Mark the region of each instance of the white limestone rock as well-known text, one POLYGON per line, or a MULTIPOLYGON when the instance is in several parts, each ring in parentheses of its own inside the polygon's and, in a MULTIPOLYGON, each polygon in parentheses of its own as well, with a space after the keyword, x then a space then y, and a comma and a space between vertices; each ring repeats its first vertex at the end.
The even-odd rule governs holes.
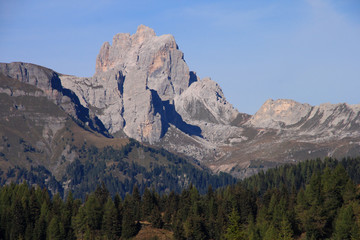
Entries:
POLYGON ((200 81, 194 82, 183 94, 179 95, 175 98, 175 103, 176 111, 183 117, 185 121, 192 123, 195 121, 202 121, 210 123, 229 125, 237 117, 239 113, 226 99, 219 85, 214 81, 209 78, 205 78, 200 81))
POLYGON ((175 97, 185 91, 190 84, 191 79, 189 70, 183 58, 183 53, 179 51, 173 36, 169 35, 156 36, 155 31, 141 24, 135 34, 121 33, 114 36, 112 44, 105 42, 101 48, 96 61, 96 72, 92 78, 79 78, 67 76, 61 76, 63 85, 73 90, 80 98, 83 104, 94 111, 110 133, 115 134, 122 130, 129 136, 138 140, 152 143, 159 140, 168 127, 168 120, 164 111, 163 101, 172 102, 175 97))
POLYGON ((266 101, 256 114, 250 119, 246 125, 257 128, 285 130, 287 136, 292 136, 297 137, 301 135, 316 136, 319 138, 332 137, 342 138, 348 136, 358 136, 360 132, 360 105, 349 105, 345 103, 339 104, 333 104, 327 103, 316 106, 311 106, 308 104, 302 104, 292 100, 287 100, 281 99, 276 101, 272 100, 266 101))
POLYGON ((264 128, 273 128, 280 129, 280 128, 298 123, 300 120, 308 115, 312 108, 309 104, 302 104, 292 100, 284 99, 275 100, 269 99, 264 103, 254 116, 252 116, 248 123, 249 124, 255 127, 264 128))

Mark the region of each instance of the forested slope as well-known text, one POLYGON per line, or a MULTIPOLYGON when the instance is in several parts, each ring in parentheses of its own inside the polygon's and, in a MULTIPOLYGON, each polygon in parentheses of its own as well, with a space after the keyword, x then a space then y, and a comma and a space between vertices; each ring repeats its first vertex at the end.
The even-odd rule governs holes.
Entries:
POLYGON ((85 142, 81 145, 72 143, 69 150, 76 158, 61 171, 61 162, 56 170, 51 171, 42 165, 28 168, 17 166, 8 168, 6 172, 0 172, 0 182, 2 185, 6 183, 13 182, 20 183, 25 180, 30 184, 35 184, 49 189, 52 194, 59 193, 61 197, 66 196, 69 191, 73 192, 74 197, 85 199, 86 194, 93 192, 98 184, 103 182, 106 187, 110 192, 113 197, 117 192, 122 198, 127 193, 132 192, 134 185, 138 185, 141 193, 143 193, 146 187, 153 188, 159 193, 169 193, 173 191, 180 193, 182 189, 187 187, 192 183, 201 193, 205 193, 210 184, 215 188, 232 184, 236 182, 235 178, 226 173, 214 174, 199 164, 193 163, 192 160, 181 157, 160 148, 154 148, 146 146, 134 140, 130 139, 128 143, 121 147, 117 148, 111 146, 101 147, 90 145, 85 142), (53 172, 58 172, 57 176, 54 176, 53 172))
POLYGON ((160 194, 145 187, 142 197, 137 185, 133 188, 133 192, 122 198, 117 194, 112 198, 105 186, 98 186, 95 191, 88 195, 84 201, 74 199, 71 193, 63 201, 58 193, 52 199, 46 189, 30 187, 25 183, 20 185, 12 184, 0 188, 0 239, 109 239, 130 238, 148 229, 148 223, 154 228, 164 228, 171 232, 175 239, 360 239, 360 197, 359 186, 355 184, 360 173, 360 158, 354 159, 349 158, 340 162, 331 159, 307 161, 298 165, 280 167, 265 174, 261 174, 245 181, 216 190, 209 187, 206 194, 200 194, 196 187, 191 184, 180 193, 160 194))

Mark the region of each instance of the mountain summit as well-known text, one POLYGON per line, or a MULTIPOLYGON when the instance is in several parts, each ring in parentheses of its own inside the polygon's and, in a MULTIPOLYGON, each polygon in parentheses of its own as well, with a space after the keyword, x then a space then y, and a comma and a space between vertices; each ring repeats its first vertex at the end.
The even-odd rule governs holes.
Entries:
MULTIPOLYGON (((200 79, 194 72, 190 71, 184 59, 184 55, 179 49, 172 35, 157 36, 152 28, 141 25, 134 34, 122 33, 114 35, 112 43, 104 42, 96 59, 96 73, 89 78, 66 75, 36 65, 21 63, 0 64, 0 70, 3 83, 0 92, 11 98, 24 93, 12 91, 8 85, 9 78, 40 89, 31 99, 36 99, 35 95, 45 97, 84 128, 99 132, 104 136, 119 137, 128 137, 197 159, 215 172, 224 171, 238 177, 243 177, 279 164, 326 156, 333 157, 360 156, 360 105, 336 104, 325 104, 314 106, 284 99, 266 101, 256 114, 252 116, 237 111, 226 99, 219 85, 209 78, 200 79)), ((56 127, 47 126, 47 130, 41 134, 55 136, 66 123, 63 114, 56 127)), ((48 153, 52 151, 52 141, 45 143, 48 153)), ((11 100, 4 101, 10 104, 11 100)))
POLYGON ((236 117, 237 111, 228 104, 224 113, 228 114, 223 121, 217 105, 223 106, 226 101, 218 85, 208 79, 200 82, 203 87, 205 82, 210 84, 207 88, 206 93, 200 88, 196 93, 204 96, 208 94, 219 95, 219 99, 212 100, 210 105, 201 100, 196 102, 201 109, 191 110, 189 116, 189 106, 185 106, 188 102, 188 96, 182 93, 187 92, 193 94, 194 90, 187 91, 190 85, 198 81, 197 75, 190 71, 184 60, 184 55, 179 49, 172 35, 157 36, 151 28, 141 25, 135 34, 121 33, 114 36, 112 44, 106 42, 102 45, 96 61, 96 72, 92 78, 79 78, 71 76, 60 76, 63 86, 73 90, 82 100, 82 104, 88 108, 93 109, 110 133, 116 135, 123 131, 128 136, 137 140, 152 143, 157 142, 164 136, 171 125, 190 135, 201 135, 201 131, 198 127, 190 125, 183 121, 183 117, 180 113, 188 117, 192 114, 199 115, 193 111, 208 111, 201 113, 202 117, 222 122, 228 122, 236 117), (180 96, 185 95, 186 101, 180 96))

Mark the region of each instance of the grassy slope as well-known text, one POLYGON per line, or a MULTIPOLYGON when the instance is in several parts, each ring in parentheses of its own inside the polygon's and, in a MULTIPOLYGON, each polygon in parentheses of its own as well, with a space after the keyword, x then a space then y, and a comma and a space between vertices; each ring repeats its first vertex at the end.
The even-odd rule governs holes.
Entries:
MULTIPOLYGON (((201 166, 191 160, 180 157, 161 149, 157 149, 134 142, 129 145, 130 141, 126 138, 108 138, 89 129, 81 127, 57 105, 46 97, 42 90, 30 85, 0 75, 0 183, 4 184, 12 181, 19 182, 24 180, 50 188, 53 192, 70 190, 78 191, 77 196, 82 196, 89 191, 93 191, 98 184, 105 182, 110 190, 124 193, 132 190, 133 183, 145 187, 153 187, 158 190, 168 192, 172 190, 178 191, 183 187, 193 183, 198 185, 200 189, 206 190, 210 180, 217 186, 223 185, 222 179, 213 176, 201 166)), ((225 176, 225 181, 234 181, 231 177, 225 176)))

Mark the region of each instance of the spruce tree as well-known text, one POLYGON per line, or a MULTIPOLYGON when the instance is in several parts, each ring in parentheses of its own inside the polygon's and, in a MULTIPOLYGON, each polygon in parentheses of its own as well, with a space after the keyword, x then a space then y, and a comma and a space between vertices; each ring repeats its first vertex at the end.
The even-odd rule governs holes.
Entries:
POLYGON ((289 222, 288 218, 284 215, 283 214, 282 220, 280 224, 279 239, 280 240, 292 240, 293 238, 293 233, 290 222, 289 222))
POLYGON ((120 237, 119 231, 120 227, 120 224, 117 217, 115 205, 111 199, 110 196, 104 207, 104 212, 102 224, 102 231, 105 236, 106 236, 108 240, 117 239, 120 237))
POLYGON ((229 217, 229 226, 228 226, 226 231, 225 238, 231 240, 237 240, 244 239, 244 235, 242 231, 242 228, 240 224, 240 217, 238 213, 235 209, 233 209, 230 216, 229 217))
POLYGON ((268 228, 267 231, 266 231, 263 239, 266 240, 277 240, 279 239, 279 235, 278 231, 272 223, 268 228))
POLYGON ((24 209, 21 202, 18 198, 16 198, 12 209, 12 216, 11 235, 11 239, 15 239, 24 238, 25 231, 26 227, 26 223, 25 218, 24 209))
POLYGON ((95 194, 90 194, 89 198, 87 200, 84 205, 85 215, 85 220, 91 235, 94 236, 98 230, 100 230, 102 225, 103 211, 102 207, 98 199, 95 194))
POLYGON ((125 240, 126 239, 130 238, 136 235, 140 229, 140 227, 134 214, 132 198, 128 194, 125 198, 124 205, 123 217, 122 222, 122 236, 125 240))
POLYGON ((142 200, 142 216, 144 220, 150 220, 150 216, 152 215, 152 211, 154 207, 154 200, 152 194, 148 188, 145 188, 142 200))
POLYGON ((136 221, 140 221, 141 219, 141 198, 139 190, 138 185, 134 185, 132 195, 132 208, 134 216, 136 221))
POLYGON ((62 223, 60 221, 59 217, 55 215, 51 220, 49 224, 48 231, 48 235, 49 239, 54 240, 62 240, 65 238, 64 233, 64 231, 62 223))
POLYGON ((355 223, 353 210, 350 204, 349 206, 345 206, 341 208, 335 223, 335 231, 333 235, 335 240, 351 240, 351 235, 353 227, 355 223))
POLYGON ((157 206, 155 206, 152 211, 151 214, 150 220, 152 227, 157 228, 162 228, 164 223, 163 222, 160 211, 159 210, 157 206))

